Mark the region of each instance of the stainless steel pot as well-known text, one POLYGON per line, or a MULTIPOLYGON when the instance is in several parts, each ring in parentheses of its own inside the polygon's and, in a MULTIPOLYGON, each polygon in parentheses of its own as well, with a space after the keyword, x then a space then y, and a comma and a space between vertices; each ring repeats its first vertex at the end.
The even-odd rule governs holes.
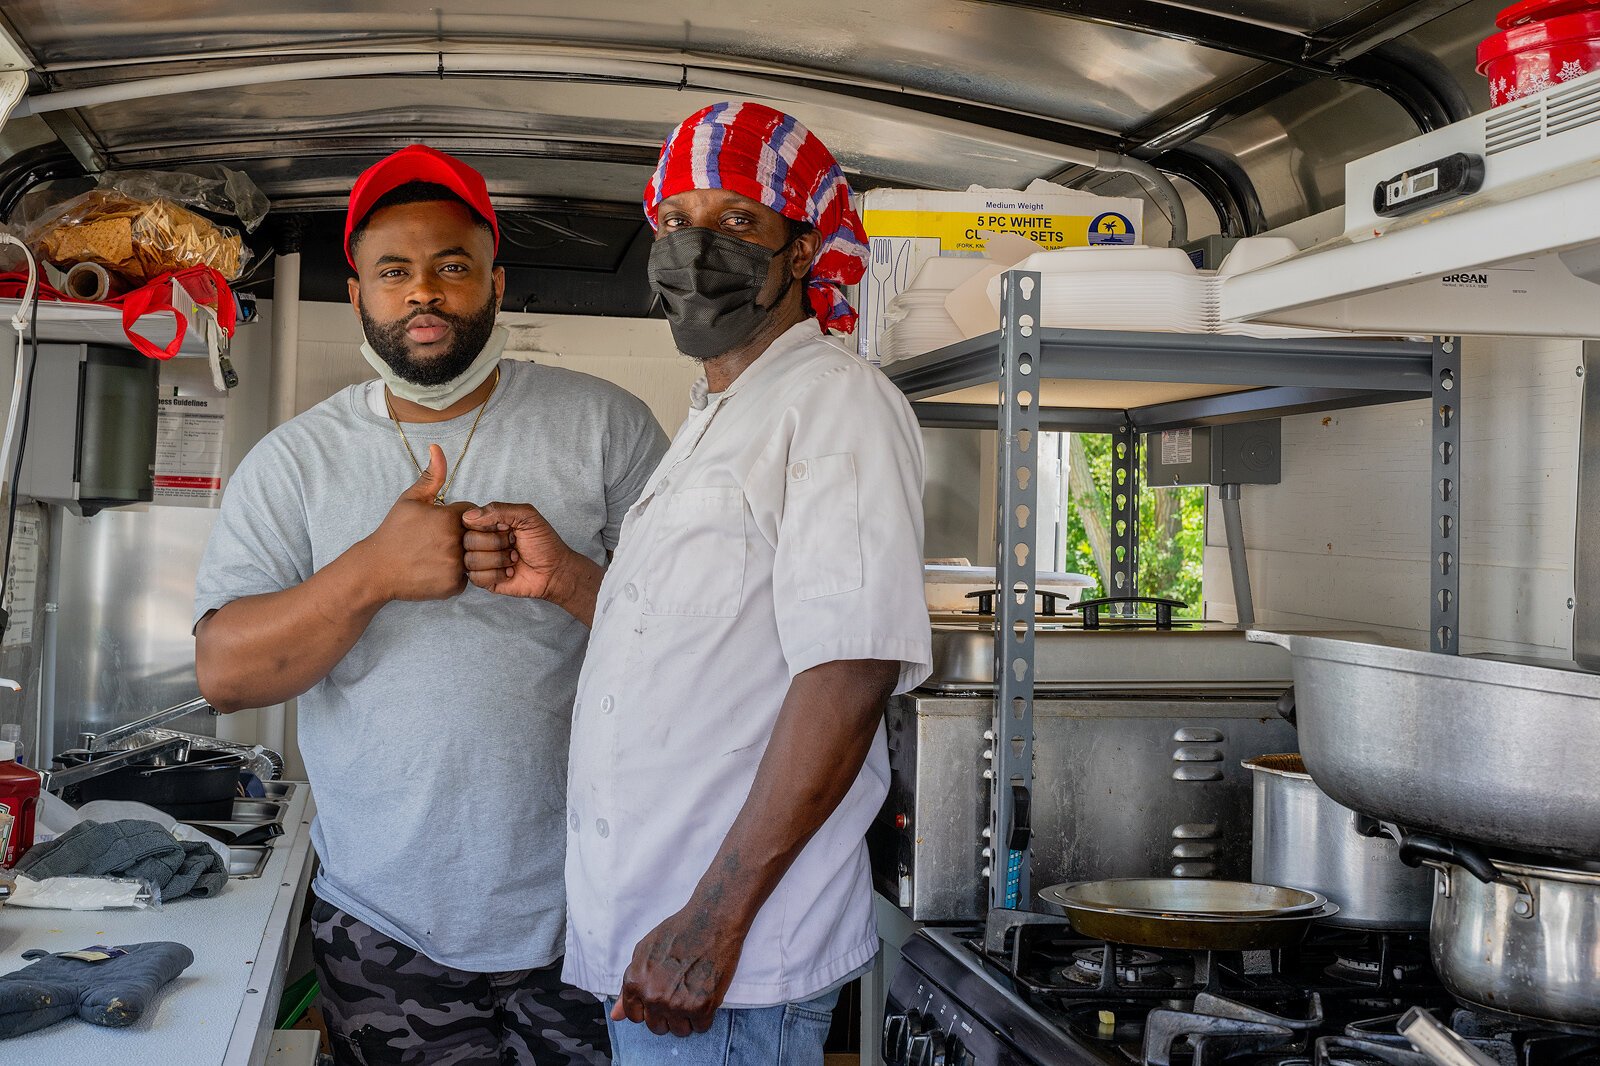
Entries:
POLYGON ((1499 877, 1487 885, 1459 866, 1427 860, 1439 870, 1430 931, 1431 954, 1440 979, 1454 996, 1489 1009, 1551 1021, 1588 1026, 1600 1026, 1600 873, 1493 861, 1499 877))
POLYGON ((1432 874, 1402 863, 1398 844, 1387 837, 1364 835, 1357 827, 1359 815, 1325 795, 1311 778, 1298 754, 1275 754, 1243 761, 1253 776, 1252 881, 1295 887, 1322 894, 1341 908, 1326 924, 1369 929, 1418 929, 1428 927, 1433 900, 1432 874))
POLYGON ((1285 646, 1292 653, 1300 752, 1314 781, 1337 802, 1383 820, 1510 849, 1580 857, 1600 857, 1600 699, 1600 676, 1570 668, 1437 654, 1329 638, 1251 631, 1249 640, 1285 646))

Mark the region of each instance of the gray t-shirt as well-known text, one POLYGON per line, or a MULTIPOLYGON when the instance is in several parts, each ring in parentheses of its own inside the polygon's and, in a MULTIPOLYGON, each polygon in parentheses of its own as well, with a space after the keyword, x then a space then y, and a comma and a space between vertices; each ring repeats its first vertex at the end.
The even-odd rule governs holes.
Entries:
MULTIPOLYGON (((442 601, 390 603, 380 610, 345 659, 298 700, 299 742, 319 809, 312 837, 323 867, 314 887, 322 898, 439 963, 466 971, 493 972, 544 966, 561 956, 564 924, 565 785, 571 709, 588 630, 559 608, 541 601, 499 596, 470 585, 461 595, 442 601)), ((197 578, 195 618, 237 599, 296 586, 376 529, 396 499, 418 476, 392 423, 369 408, 360 385, 343 390, 270 434, 248 455, 229 484, 197 578)), ((529 363, 502 361, 500 379, 449 493, 451 501, 532 503, 573 549, 603 565, 628 508, 639 496, 668 442, 644 403, 617 387, 583 374, 529 363)), ((405 425, 412 446, 424 463, 429 443, 440 443, 452 471, 476 411, 443 423, 405 425)))

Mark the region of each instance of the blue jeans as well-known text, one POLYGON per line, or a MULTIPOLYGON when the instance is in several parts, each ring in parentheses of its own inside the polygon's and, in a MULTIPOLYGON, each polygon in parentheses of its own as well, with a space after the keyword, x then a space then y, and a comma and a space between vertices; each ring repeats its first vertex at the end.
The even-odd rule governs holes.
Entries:
POLYGON ((612 1046, 612 1066, 823 1066, 823 1046, 840 991, 834 990, 809 1001, 762 1008, 726 1008, 717 1010, 710 1030, 687 1037, 657 1036, 641 1023, 610 1021, 610 1013, 616 998, 607 998, 604 1003, 612 1046))

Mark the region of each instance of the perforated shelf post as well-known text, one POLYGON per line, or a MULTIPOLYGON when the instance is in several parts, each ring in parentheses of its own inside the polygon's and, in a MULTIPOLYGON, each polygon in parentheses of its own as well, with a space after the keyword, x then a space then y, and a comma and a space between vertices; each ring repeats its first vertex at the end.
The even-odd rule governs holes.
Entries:
POLYGON ((1038 487, 1040 274, 1010 270, 1001 279, 1000 389, 996 585, 1001 591, 995 611, 995 654, 996 700, 985 758, 991 798, 991 815, 984 855, 991 907, 1027 908, 1030 900, 1029 814, 1032 783, 1036 562, 1033 544, 1037 522, 1038 487))
POLYGON ((1432 409, 1432 508, 1430 570, 1431 605, 1430 646, 1436 653, 1459 654, 1459 632, 1461 485, 1461 346, 1459 338, 1438 337, 1434 338, 1432 409))
MULTIPOLYGON (((1111 579, 1114 588, 1105 592, 1108 596, 1131 599, 1138 596, 1138 571, 1140 484, 1139 436, 1133 424, 1125 423, 1112 434, 1112 471, 1111 502, 1112 506, 1111 525, 1112 538, 1111 579)), ((1136 613, 1137 603, 1127 602, 1119 606, 1118 612, 1130 618, 1136 613)))

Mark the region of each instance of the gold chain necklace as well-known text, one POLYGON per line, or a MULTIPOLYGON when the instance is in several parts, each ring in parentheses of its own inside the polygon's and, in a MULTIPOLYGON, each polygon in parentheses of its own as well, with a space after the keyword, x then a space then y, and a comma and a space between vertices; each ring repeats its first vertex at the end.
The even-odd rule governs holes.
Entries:
MULTIPOLYGON (((436 495, 433 502, 435 506, 443 504, 471 444, 479 423, 498 386, 500 378, 500 369, 497 365, 494 379, 489 396, 478 406, 478 410, 462 448, 450 470, 447 480, 436 495)), ((425 474, 425 468, 418 461, 403 428, 402 424, 395 414, 387 390, 384 391, 385 403, 389 416, 397 431, 409 457, 417 471, 419 478, 425 474)))

